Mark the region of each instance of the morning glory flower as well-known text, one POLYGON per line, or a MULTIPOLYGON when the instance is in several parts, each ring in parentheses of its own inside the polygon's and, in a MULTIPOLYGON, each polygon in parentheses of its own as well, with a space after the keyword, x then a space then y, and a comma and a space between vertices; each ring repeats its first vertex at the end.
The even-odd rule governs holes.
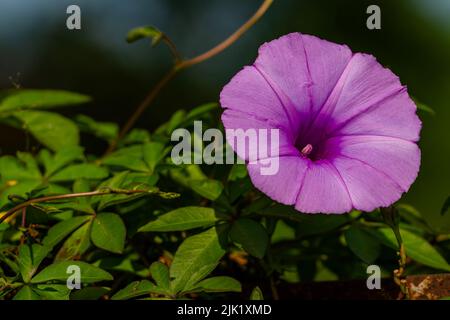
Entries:
MULTIPOLYGON (((259 168, 262 164, 247 161, 247 168, 253 184, 272 199, 287 205, 294 205, 297 210, 306 213, 344 213, 355 209, 366 211, 388 206, 399 199, 411 186, 418 174, 420 163, 420 151, 417 145, 422 124, 416 114, 416 107, 396 75, 378 63, 373 56, 361 53, 354 53, 346 46, 333 43, 308 35, 292 33, 261 45, 256 61, 236 74, 221 92, 220 101, 223 109, 222 121, 226 129, 279 129, 279 171, 273 175, 262 175, 259 168)), ((235 150, 244 160, 248 160, 248 154, 240 154, 235 150)))

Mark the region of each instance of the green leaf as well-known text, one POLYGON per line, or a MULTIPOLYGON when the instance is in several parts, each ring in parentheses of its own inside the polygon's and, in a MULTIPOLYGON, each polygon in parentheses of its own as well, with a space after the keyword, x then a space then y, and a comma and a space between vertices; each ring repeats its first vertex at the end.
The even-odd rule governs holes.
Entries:
POLYGON ((0 94, 0 113, 7 111, 38 108, 51 108, 59 106, 79 104, 90 101, 90 97, 81 94, 60 90, 44 90, 24 89, 8 90, 0 94))
POLYGON ((159 216, 156 220, 152 221, 138 229, 139 232, 148 232, 155 231, 159 232, 174 231, 179 231, 208 226, 213 225, 217 220, 214 209, 210 208, 189 206, 191 207, 185 207, 179 208, 159 216))
POLYGON ((152 277, 155 281, 158 287, 159 287, 167 292, 169 292, 170 288, 170 283, 169 270, 167 266, 160 262, 155 262, 151 264, 150 268, 150 272, 152 277))
POLYGON ((247 170, 245 164, 234 164, 231 169, 229 174, 228 179, 230 181, 235 181, 246 177, 248 173, 247 174, 247 170))
POLYGON ((13 300, 41 300, 41 298, 29 285, 25 285, 20 289, 14 297, 13 300))
POLYGON ((149 172, 152 173, 154 172, 155 168, 160 161, 164 158, 167 152, 164 152, 165 147, 164 144, 156 142, 150 142, 143 145, 143 158, 145 162, 149 169, 149 172))
POLYGON ((266 252, 269 240, 267 232, 261 224, 250 219, 242 218, 234 222, 230 231, 230 238, 235 242, 241 245, 245 251, 254 256, 258 258, 263 258, 266 252))
MULTIPOLYGON (((450 266, 447 262, 435 248, 424 239, 414 233, 404 230, 400 230, 400 231, 405 248, 406 255, 418 262, 431 267, 447 271, 450 271, 450 266)), ((398 251, 398 246, 397 241, 393 232, 390 228, 380 228, 373 232, 376 237, 377 235, 384 244, 398 251)))
POLYGON ((79 179, 85 179, 98 180, 106 178, 109 174, 107 169, 98 166, 94 164, 84 163, 82 164, 75 164, 65 168, 50 177, 50 181, 54 182, 71 181, 79 179))
POLYGON ((172 263, 170 267, 170 276, 174 279, 172 283, 172 287, 175 292, 178 292, 201 280, 205 277, 215 268, 225 252, 221 245, 219 230, 213 227, 203 232, 185 239, 176 252, 172 263))
POLYGON ((173 180, 185 187, 191 189, 195 192, 207 199, 214 201, 220 196, 223 190, 223 185, 220 181, 208 178, 201 170, 197 165, 187 165, 184 171, 179 169, 170 170, 170 174, 173 180))
POLYGON ((151 282, 147 280, 140 281, 136 281, 129 284, 128 286, 121 290, 111 297, 112 300, 125 300, 145 295, 152 293, 161 293, 159 289, 151 282))
POLYGON ((264 298, 263 294, 261 290, 257 285, 252 291, 250 296, 250 300, 264 300, 264 298))
MULTIPOLYGON (((67 201, 61 203, 59 202, 52 205, 60 209, 71 209, 75 211, 79 211, 84 212, 90 214, 95 214, 95 211, 91 205, 91 197, 78 197, 76 198, 66 199, 67 201)), ((90 185, 87 180, 83 179, 77 179, 73 185, 73 193, 82 193, 91 191, 90 185)))
POLYGON ((150 134, 147 130, 136 128, 134 128, 123 138, 122 143, 123 145, 140 144, 150 142, 150 134))
POLYGON ((189 292, 196 292, 200 291, 209 292, 241 292, 242 288, 240 282, 233 278, 225 276, 216 276, 218 277, 213 277, 205 279, 201 281, 194 285, 193 289, 190 289, 189 292))
POLYGON ((202 180, 190 180, 189 182, 191 189, 197 193, 205 198, 213 201, 217 199, 221 194, 223 190, 223 186, 221 182, 216 180, 210 179, 206 179, 202 180))
POLYGON ((68 260, 75 259, 73 258, 78 258, 87 251, 91 244, 90 241, 90 233, 91 229, 92 221, 90 221, 83 225, 69 236, 60 249, 55 257, 55 261, 68 260))
POLYGON ((196 120, 199 120, 200 117, 206 114, 209 114, 212 110, 216 110, 219 106, 218 103, 214 102, 212 103, 207 103, 196 107, 188 112, 185 119, 184 124, 185 122, 188 126, 190 123, 188 123, 196 120))
POLYGON ((420 229, 429 233, 433 233, 433 231, 427 224, 423 219, 422 216, 419 211, 412 206, 407 204, 398 204, 395 206, 399 213, 401 217, 407 221, 411 225, 419 227, 420 229))
POLYGON ((143 27, 138 27, 133 29, 128 32, 127 37, 126 39, 128 43, 131 43, 141 39, 148 38, 150 38, 152 46, 154 46, 159 43, 163 36, 163 33, 155 27, 151 26, 141 26, 143 27))
POLYGON ((116 214, 112 213, 101 213, 96 216, 92 224, 91 237, 92 242, 98 247, 102 249, 116 253, 122 253, 125 245, 126 228, 120 216, 116 214))
POLYGON ((82 261, 61 261, 50 265, 44 269, 42 271, 32 278, 31 283, 41 283, 49 281, 59 281, 66 282, 70 274, 66 272, 70 266, 78 266, 80 269, 81 283, 85 284, 90 283, 108 280, 113 280, 113 277, 107 272, 99 268, 82 261))
POLYGON ((292 227, 282 220, 277 220, 276 225, 271 237, 271 243, 275 243, 277 242, 294 240, 296 238, 295 234, 295 230, 292 227))
MULTIPOLYGON (((0 158, 0 178, 4 185, 9 180, 13 180, 17 181, 26 180, 41 180, 41 175, 39 171, 40 170, 36 170, 34 165, 30 166, 30 164, 15 158, 11 156, 4 156, 0 158)), ((21 158, 24 159, 24 157, 21 158)))
POLYGON ((380 253, 380 245, 378 241, 371 235, 365 231, 365 230, 354 225, 353 225, 348 229, 344 233, 346 241, 349 248, 355 255, 368 264, 372 264, 378 257, 380 253))
POLYGON ((118 134, 119 128, 118 124, 111 122, 99 122, 85 115, 76 115, 75 120, 79 127, 82 132, 89 133, 99 138, 110 142, 116 138, 118 134))
MULTIPOLYGON (((111 178, 101 183, 99 187, 100 188, 121 189, 124 184, 126 180, 129 175, 129 171, 125 171, 116 174, 111 178)), ((115 200, 123 198, 123 196, 111 194, 113 195, 108 195, 100 197, 93 197, 92 203, 99 201, 98 210, 102 210, 107 207, 115 203, 115 200)))
POLYGON ((52 150, 57 151, 62 148, 71 145, 78 145, 79 141, 79 134, 77 126, 69 119, 55 113, 43 111, 20 111, 13 114, 14 117, 21 121, 23 128, 30 132, 38 141, 52 150))
POLYGON ((83 148, 79 146, 71 145, 63 147, 59 150, 52 157, 46 149, 42 150, 39 156, 44 164, 46 171, 46 176, 48 177, 58 170, 62 168, 72 162, 76 160, 82 159, 83 155, 83 148))
POLYGON ((51 228, 49 230, 46 237, 42 240, 43 245, 47 246, 52 248, 61 241, 67 236, 91 218, 90 216, 79 216, 77 217, 73 217, 58 223, 51 228))
POLYGON ((6 205, 9 202, 8 195, 16 195, 20 197, 27 198, 29 192, 41 186, 42 182, 42 177, 37 167, 35 160, 28 154, 22 153, 18 153, 18 159, 11 156, 6 156, 0 157, 0 209, 6 205))
POLYGON ((69 300, 69 296, 71 291, 67 286, 68 285, 54 284, 40 284, 33 288, 34 291, 40 295, 42 299, 47 300, 69 300))
POLYGON ((170 136, 175 129, 181 127, 181 126, 183 122, 186 118, 186 114, 185 110, 179 110, 172 114, 172 115, 170 119, 166 124, 159 128, 158 128, 157 132, 163 131, 165 129, 166 134, 170 136))
POLYGON ((22 276, 24 282, 28 283, 33 276, 37 270, 40 264, 43 260, 49 253, 52 249, 49 247, 36 244, 31 245, 21 245, 19 248, 19 254, 18 259, 20 272, 22 276))
POLYGON ((115 166, 124 168, 140 172, 148 172, 148 167, 144 159, 143 149, 142 145, 133 145, 133 146, 122 148, 110 154, 103 159, 102 163, 109 166, 115 166))
POLYGON ((418 101, 415 97, 413 97, 413 101, 414 101, 416 105, 418 110, 426 112, 432 115, 435 115, 435 111, 430 107, 427 105, 423 103, 418 101))
POLYGON ((18 153, 17 151, 17 158, 23 163, 24 163, 26 170, 34 176, 38 177, 42 176, 38 166, 37 162, 33 156, 29 153, 19 151, 18 153))

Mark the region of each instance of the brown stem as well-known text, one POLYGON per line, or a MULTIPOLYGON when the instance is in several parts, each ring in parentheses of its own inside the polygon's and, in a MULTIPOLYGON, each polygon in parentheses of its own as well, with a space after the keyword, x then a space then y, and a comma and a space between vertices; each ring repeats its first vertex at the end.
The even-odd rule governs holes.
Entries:
POLYGON ((0 224, 13 214, 22 209, 26 209, 27 207, 36 203, 48 202, 51 201, 68 199, 73 198, 95 196, 100 196, 114 194, 129 194, 144 193, 148 193, 148 190, 109 190, 105 191, 97 190, 96 191, 68 194, 59 195, 51 196, 47 196, 39 198, 31 199, 20 204, 11 209, 4 214, 0 219, 0 224))
POLYGON ((181 70, 202 62, 211 58, 223 51, 237 40, 263 16, 274 0, 265 0, 252 17, 248 20, 237 30, 233 34, 213 48, 191 59, 182 60, 180 55, 176 49, 175 45, 166 37, 164 39, 169 46, 176 59, 176 62, 174 66, 150 91, 145 98, 132 114, 120 131, 116 139, 113 140, 105 153, 107 155, 115 150, 119 141, 125 136, 134 125, 139 118, 152 102, 164 86, 175 76, 177 72, 181 70))
POLYGON ((202 54, 190 59, 182 61, 178 67, 181 68, 185 68, 202 62, 209 59, 214 56, 221 52, 232 44, 237 40, 249 29, 262 17, 270 6, 274 0, 265 0, 252 17, 246 22, 242 26, 226 39, 222 42, 213 48, 202 54))
POLYGON ((22 209, 22 224, 21 224, 23 228, 26 226, 26 207, 25 207, 23 208, 22 209))
POLYGON ((272 274, 270 277, 270 286, 272 294, 272 296, 273 300, 277 300, 281 299, 279 297, 278 291, 272 274))
POLYGON ((112 141, 108 149, 105 154, 106 155, 114 151, 117 146, 118 141, 122 139, 134 125, 138 119, 147 108, 153 101, 161 90, 174 76, 178 70, 173 67, 152 89, 145 98, 136 109, 127 121, 120 131, 118 137, 112 141))
POLYGON ((181 60, 182 62, 182 57, 173 41, 165 34, 163 32, 162 39, 165 42, 175 59, 175 63, 178 64, 181 60))

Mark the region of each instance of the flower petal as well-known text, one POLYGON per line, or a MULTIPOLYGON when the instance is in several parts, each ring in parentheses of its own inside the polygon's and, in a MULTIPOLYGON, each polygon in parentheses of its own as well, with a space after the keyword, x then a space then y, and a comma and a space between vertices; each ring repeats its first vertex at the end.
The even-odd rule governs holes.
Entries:
POLYGON ((260 190, 266 194, 272 199, 284 204, 291 205, 295 203, 306 169, 307 171, 308 160, 299 156, 281 156, 283 157, 268 159, 272 161, 279 161, 279 171, 274 175, 262 175, 261 172, 262 163, 250 164, 247 165, 248 172, 253 184, 260 190))
POLYGON ((421 122, 416 114, 416 106, 407 94, 406 88, 385 99, 374 105, 367 110, 358 114, 347 120, 336 128, 329 127, 330 131, 336 131, 331 135, 375 135, 395 137, 411 141, 418 141, 421 127, 421 122))
POLYGON ((226 139, 229 144, 241 159, 248 161, 280 155, 297 155, 300 153, 295 149, 291 136, 285 128, 278 128, 276 123, 272 123, 271 120, 257 117, 257 116, 245 114, 239 111, 228 109, 223 112, 221 119, 226 129, 226 139), (275 133, 271 130, 278 130, 278 141, 273 139, 275 133), (279 147, 276 154, 271 153, 271 149, 276 147, 277 143, 279 147), (266 144, 260 137, 261 133, 266 135, 266 144), (234 130, 234 135, 230 134, 234 130), (235 138, 237 134, 240 138, 235 138))
POLYGON ((306 36, 299 33, 292 33, 262 45, 259 50, 259 55, 254 65, 264 76, 280 97, 284 97, 286 105, 293 104, 300 114, 303 124, 307 123, 312 113, 320 109, 335 85, 349 61, 352 54, 347 46, 335 44, 312 36, 306 36))
POLYGON ((342 155, 350 159, 355 159, 372 167, 376 170, 383 173, 400 186, 403 191, 407 191, 416 178, 420 167, 420 150, 416 144, 412 142, 396 138, 377 136, 343 136, 329 139, 325 147, 329 157, 338 157, 342 155))
POLYGON ((289 128, 289 117, 294 121, 299 122, 298 115, 294 110, 289 110, 285 108, 280 99, 264 78, 256 68, 252 66, 247 66, 235 75, 232 79, 222 90, 220 96, 220 102, 222 107, 231 110, 243 112, 243 117, 247 117, 246 115, 258 117, 262 115, 278 126, 289 128))
POLYGON ((400 186, 384 173, 361 161, 352 158, 340 157, 333 159, 333 163, 340 174, 349 192, 354 208, 360 210, 369 212, 379 207, 387 207, 400 198, 403 191, 400 186))
POLYGON ((342 213, 350 211, 352 208, 352 203, 345 185, 339 173, 333 165, 327 161, 323 161, 310 162, 309 167, 306 174, 296 202, 296 209, 305 213, 342 213))

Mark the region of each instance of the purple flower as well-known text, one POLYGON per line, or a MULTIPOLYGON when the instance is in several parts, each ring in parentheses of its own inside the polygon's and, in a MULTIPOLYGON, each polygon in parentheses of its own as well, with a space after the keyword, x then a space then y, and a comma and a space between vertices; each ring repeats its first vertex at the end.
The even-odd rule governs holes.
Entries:
MULTIPOLYGON (((373 56, 360 53, 354 53, 346 46, 325 41, 313 36, 292 33, 260 46, 258 57, 253 65, 244 67, 223 89, 220 98, 224 111, 222 120, 226 129, 279 129, 280 141, 278 174, 265 176, 260 173, 260 163, 247 164, 249 176, 256 187, 273 199, 284 204, 294 205, 297 210, 306 213, 343 213, 355 209, 366 211, 390 205, 401 197, 402 193, 407 191, 417 176, 420 164, 420 151, 416 143, 419 139, 421 123, 416 114, 416 107, 396 75, 379 64, 373 56)), ((248 155, 237 154, 248 161, 248 155)))

